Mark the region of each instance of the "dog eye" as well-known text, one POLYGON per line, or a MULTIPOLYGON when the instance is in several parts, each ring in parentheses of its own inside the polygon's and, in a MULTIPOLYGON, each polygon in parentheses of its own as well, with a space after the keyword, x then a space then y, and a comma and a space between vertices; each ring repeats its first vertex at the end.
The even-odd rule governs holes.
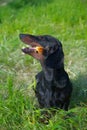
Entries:
POLYGON ((35 52, 38 53, 37 49, 35 52))

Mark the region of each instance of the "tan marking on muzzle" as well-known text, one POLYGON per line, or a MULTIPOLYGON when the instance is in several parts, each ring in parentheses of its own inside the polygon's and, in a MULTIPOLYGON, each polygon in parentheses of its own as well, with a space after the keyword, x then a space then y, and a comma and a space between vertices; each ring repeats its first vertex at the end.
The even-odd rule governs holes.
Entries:
POLYGON ((40 54, 44 54, 43 53, 45 49, 43 47, 39 46, 37 46, 36 48, 35 46, 35 51, 40 54))

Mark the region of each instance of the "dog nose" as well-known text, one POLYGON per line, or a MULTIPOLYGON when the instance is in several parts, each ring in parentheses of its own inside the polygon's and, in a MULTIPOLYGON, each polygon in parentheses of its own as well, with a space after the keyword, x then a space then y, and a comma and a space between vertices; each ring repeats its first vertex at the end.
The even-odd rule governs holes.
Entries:
POLYGON ((19 34, 20 39, 23 39, 25 36, 25 34, 19 34))

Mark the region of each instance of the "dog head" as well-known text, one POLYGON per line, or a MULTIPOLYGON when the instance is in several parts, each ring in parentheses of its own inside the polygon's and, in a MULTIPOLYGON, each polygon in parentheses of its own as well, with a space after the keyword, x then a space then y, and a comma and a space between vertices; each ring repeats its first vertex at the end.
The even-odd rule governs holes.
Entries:
POLYGON ((29 54, 30 55, 41 62, 42 62, 47 66, 50 68, 60 68, 63 64, 63 60, 64 56, 62 48, 61 42, 55 38, 51 36, 47 35, 36 36, 28 34, 20 34, 19 36, 22 41, 29 46, 22 49, 22 50, 25 54, 29 54))

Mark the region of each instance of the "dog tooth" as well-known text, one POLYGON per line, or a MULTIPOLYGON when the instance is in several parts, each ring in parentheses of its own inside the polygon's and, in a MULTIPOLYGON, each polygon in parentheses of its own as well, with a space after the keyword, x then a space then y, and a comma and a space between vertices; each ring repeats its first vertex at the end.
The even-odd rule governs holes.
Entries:
POLYGON ((25 46, 29 48, 29 45, 27 45, 25 46))
POLYGON ((22 55, 25 55, 24 51, 23 53, 22 51, 22 55))
POLYGON ((24 46, 21 48, 24 49, 26 47, 24 46))

